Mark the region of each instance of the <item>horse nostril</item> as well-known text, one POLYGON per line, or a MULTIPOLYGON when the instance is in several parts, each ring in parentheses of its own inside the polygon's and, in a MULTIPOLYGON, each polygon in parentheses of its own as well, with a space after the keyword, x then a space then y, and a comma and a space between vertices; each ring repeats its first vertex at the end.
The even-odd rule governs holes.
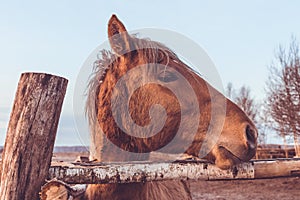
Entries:
POLYGON ((247 144, 248 142, 249 148, 254 149, 256 146, 256 131, 253 129, 252 129, 250 125, 247 125, 246 130, 247 144))

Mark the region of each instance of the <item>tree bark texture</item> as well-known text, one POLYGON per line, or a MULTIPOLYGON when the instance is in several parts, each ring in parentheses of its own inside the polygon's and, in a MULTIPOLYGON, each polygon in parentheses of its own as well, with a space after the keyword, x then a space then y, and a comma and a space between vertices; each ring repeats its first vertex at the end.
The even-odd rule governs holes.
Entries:
POLYGON ((20 78, 9 122, 3 154, 1 167, 2 169, 0 187, 0 200, 21 200, 19 199, 30 200, 39 199, 39 192, 47 176, 51 162, 52 153, 57 129, 63 101, 67 86, 68 80, 64 78, 42 73, 23 73, 20 78))

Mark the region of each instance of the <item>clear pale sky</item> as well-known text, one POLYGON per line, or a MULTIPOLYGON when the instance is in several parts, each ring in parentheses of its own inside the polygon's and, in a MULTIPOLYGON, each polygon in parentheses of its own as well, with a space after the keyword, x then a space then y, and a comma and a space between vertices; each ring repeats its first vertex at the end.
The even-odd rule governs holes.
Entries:
POLYGON ((197 0, 189 1, 169 0, 161 1, 157 0, 147 1, 136 0, 124 1, 106 1, 102 0, 88 1, 71 0, 49 1, 17 1, 1 1, 0 8, 0 65, 1 69, 0 78, 0 146, 4 143, 6 129, 19 77, 22 72, 45 72, 69 78, 69 84, 64 104, 57 136, 56 145, 64 145, 81 144, 77 137, 73 115, 72 100, 76 78, 84 61, 95 48, 107 39, 107 22, 113 12, 125 23, 128 30, 152 27, 153 28, 168 29, 183 34, 196 42, 205 49, 214 62, 225 86, 230 81, 236 88, 245 85, 250 87, 253 94, 258 100, 264 98, 264 89, 268 71, 267 69, 274 57, 274 52, 279 44, 288 44, 292 34, 300 40, 300 1, 267 0, 237 1, 201 1, 197 0))

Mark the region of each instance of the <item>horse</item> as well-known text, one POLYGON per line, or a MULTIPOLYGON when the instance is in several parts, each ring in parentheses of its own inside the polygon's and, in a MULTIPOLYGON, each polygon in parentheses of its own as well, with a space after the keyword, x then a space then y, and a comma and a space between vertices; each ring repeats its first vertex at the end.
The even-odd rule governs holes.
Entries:
MULTIPOLYGON (((163 149, 162 152, 181 152, 185 155, 197 158, 204 142, 213 143, 210 139, 205 139, 208 134, 210 126, 221 127, 219 136, 207 154, 204 158, 222 169, 228 169, 239 163, 248 161, 255 155, 257 143, 257 130, 254 124, 240 108, 208 83, 196 72, 186 64, 170 49, 161 43, 147 38, 139 38, 128 33, 123 23, 118 19, 116 15, 112 15, 108 23, 108 37, 111 50, 102 50, 100 58, 95 63, 94 71, 89 81, 86 108, 91 134, 90 159, 102 162, 113 162, 141 160, 148 160, 151 152, 163 149), (186 89, 182 88, 182 78, 187 82, 192 92, 187 95, 182 95, 178 101, 178 96, 186 89), (177 138, 176 133, 182 130, 179 139, 171 145, 167 145, 177 138), (155 123, 163 123, 163 127, 156 128, 155 123), (216 107, 217 112, 212 113, 213 103, 216 107), (226 108, 224 113, 217 111, 226 108), (134 131, 145 127, 142 131, 134 131), (194 131, 188 131, 192 126, 194 131), (179 125, 184 123, 184 128, 179 125), (136 132, 134 135, 129 132, 136 132)), ((117 184, 97 184, 88 186, 85 194, 84 199, 192 199, 188 181, 180 180, 169 180, 156 182, 117 184)))

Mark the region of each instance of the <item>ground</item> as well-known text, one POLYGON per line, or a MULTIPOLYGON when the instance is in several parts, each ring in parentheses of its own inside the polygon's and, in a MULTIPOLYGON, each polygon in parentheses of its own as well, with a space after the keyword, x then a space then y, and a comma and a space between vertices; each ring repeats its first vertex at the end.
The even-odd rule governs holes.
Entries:
POLYGON ((295 177, 291 178, 281 178, 271 179, 249 180, 244 180, 222 181, 195 181, 191 182, 191 187, 193 199, 198 200, 223 200, 227 199, 242 200, 246 199, 257 200, 265 200, 270 199, 274 200, 278 199, 283 200, 296 200, 300 199, 300 178, 295 177))

